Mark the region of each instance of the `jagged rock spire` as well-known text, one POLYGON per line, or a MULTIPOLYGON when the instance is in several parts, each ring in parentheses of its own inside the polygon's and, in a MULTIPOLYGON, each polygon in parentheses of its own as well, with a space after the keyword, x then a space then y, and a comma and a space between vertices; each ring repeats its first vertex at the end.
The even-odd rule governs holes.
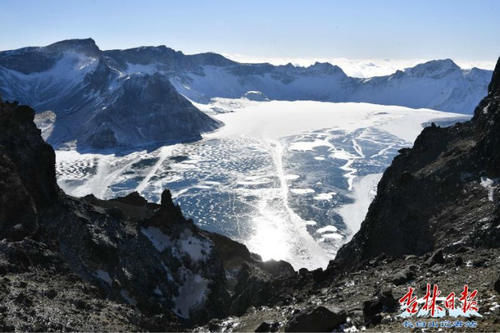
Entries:
POLYGON ((491 94, 495 92, 500 93, 500 57, 498 58, 492 77, 492 79, 489 85, 488 89, 488 93, 491 94))

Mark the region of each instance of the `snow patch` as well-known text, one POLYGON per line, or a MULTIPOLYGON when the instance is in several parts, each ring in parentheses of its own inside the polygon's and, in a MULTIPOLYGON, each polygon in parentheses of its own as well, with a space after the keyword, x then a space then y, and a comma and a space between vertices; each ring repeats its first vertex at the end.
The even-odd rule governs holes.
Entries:
POLYGON ((159 252, 163 252, 167 247, 171 247, 172 242, 171 241, 170 237, 166 235, 159 229, 155 227, 148 227, 146 228, 141 228, 141 232, 150 240, 153 245, 159 252))
POLYGON ((496 187, 495 185, 495 181, 486 177, 481 177, 481 183, 480 181, 481 186, 487 190, 488 192, 488 200, 493 202, 494 191, 496 187))
POLYGON ((149 64, 145 65, 141 64, 137 64, 127 63, 127 68, 125 73, 128 74, 135 74, 133 73, 146 74, 151 75, 157 72, 158 72, 158 68, 157 64, 149 64))
POLYGON ((178 290, 179 293, 177 297, 174 298, 175 307, 174 311, 181 317, 186 318, 190 318, 190 310, 191 310, 200 305, 202 305, 206 298, 208 290, 209 281, 198 274, 192 274, 191 271, 183 270, 184 282, 178 290))
POLYGON ((160 286, 156 286, 154 290, 153 291, 155 295, 159 296, 163 296, 163 294, 159 287, 160 286))
POLYGON ((353 189, 351 197, 354 201, 352 204, 347 204, 338 209, 337 211, 342 218, 349 231, 349 239, 359 230, 361 223, 364 219, 371 203, 376 194, 377 184, 382 176, 381 172, 377 174, 372 174, 361 177, 353 184, 353 189))
POLYGON ((135 306, 137 305, 137 302, 134 297, 131 296, 127 290, 123 289, 121 289, 120 294, 127 302, 129 304, 135 306))
POLYGON ((332 147, 332 145, 326 141, 320 140, 314 140, 316 141, 302 142, 295 142, 290 145, 288 149, 291 151, 310 151, 315 149, 313 148, 325 146, 328 147, 332 147))
POLYGON ((211 251, 211 244, 208 240, 199 238, 192 236, 191 231, 187 230, 181 235, 180 244, 182 251, 188 253, 193 261, 206 261, 211 251))
POLYGON ((294 193, 292 194, 303 195, 313 193, 315 193, 316 192, 312 189, 308 188, 304 189, 290 189, 290 192, 294 193))
POLYGON ((94 276, 102 280, 106 283, 111 286, 112 284, 112 280, 108 272, 99 269, 95 271, 94 276))
POLYGON ((320 228, 317 230, 315 231, 318 233, 335 232, 338 230, 335 226, 331 225, 327 226, 320 228))
POLYGON ((331 200, 336 193, 337 192, 329 192, 327 193, 321 193, 316 195, 313 199, 315 200, 322 201, 331 200))

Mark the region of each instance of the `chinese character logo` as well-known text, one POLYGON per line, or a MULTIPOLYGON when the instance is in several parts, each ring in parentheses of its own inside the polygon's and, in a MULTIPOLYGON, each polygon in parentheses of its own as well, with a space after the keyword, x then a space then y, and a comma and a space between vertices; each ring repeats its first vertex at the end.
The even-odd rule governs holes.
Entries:
POLYGON ((468 285, 465 285, 458 299, 453 291, 445 297, 441 296, 441 292, 438 285, 433 285, 427 284, 426 293, 424 297, 418 298, 415 293, 415 288, 409 287, 407 293, 399 300, 402 310, 401 317, 411 317, 415 315, 418 317, 443 317, 447 315, 451 317, 460 317, 458 316, 468 317, 475 316, 482 317, 478 312, 478 304, 476 298, 478 291, 476 290, 470 291, 468 285))

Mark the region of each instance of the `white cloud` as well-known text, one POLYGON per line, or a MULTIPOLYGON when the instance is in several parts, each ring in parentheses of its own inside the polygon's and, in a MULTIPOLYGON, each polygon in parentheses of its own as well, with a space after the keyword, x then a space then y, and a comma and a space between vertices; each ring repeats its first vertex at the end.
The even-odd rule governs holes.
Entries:
MULTIPOLYGON (((222 54, 226 57, 239 62, 250 63, 261 63, 266 62, 275 65, 284 65, 290 63, 300 66, 308 66, 317 62, 328 62, 334 65, 340 66, 347 75, 355 77, 371 77, 391 74, 398 70, 402 70, 430 60, 432 59, 359 59, 337 58, 308 58, 286 57, 269 57, 249 56, 238 54, 222 54)), ((492 70, 495 65, 495 61, 472 61, 453 59, 463 69, 475 67, 492 70)))

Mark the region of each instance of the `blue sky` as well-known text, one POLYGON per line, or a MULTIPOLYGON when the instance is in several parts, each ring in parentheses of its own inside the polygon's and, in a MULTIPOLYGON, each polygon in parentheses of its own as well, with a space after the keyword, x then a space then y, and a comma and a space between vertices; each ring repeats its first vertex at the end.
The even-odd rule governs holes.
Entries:
POLYGON ((500 54, 500 1, 494 0, 463 1, 459 0, 379 1, 320 1, 270 1, 215 1, 137 1, 123 0, 119 1, 91 0, 80 1, 62 0, 31 1, 1 0, 0 5, 0 50, 11 49, 30 45, 44 45, 63 39, 93 37, 101 49, 124 48, 145 45, 165 45, 190 53, 208 51, 253 57, 320 58, 389 59, 441 58, 450 57, 456 59, 494 61, 500 54))

